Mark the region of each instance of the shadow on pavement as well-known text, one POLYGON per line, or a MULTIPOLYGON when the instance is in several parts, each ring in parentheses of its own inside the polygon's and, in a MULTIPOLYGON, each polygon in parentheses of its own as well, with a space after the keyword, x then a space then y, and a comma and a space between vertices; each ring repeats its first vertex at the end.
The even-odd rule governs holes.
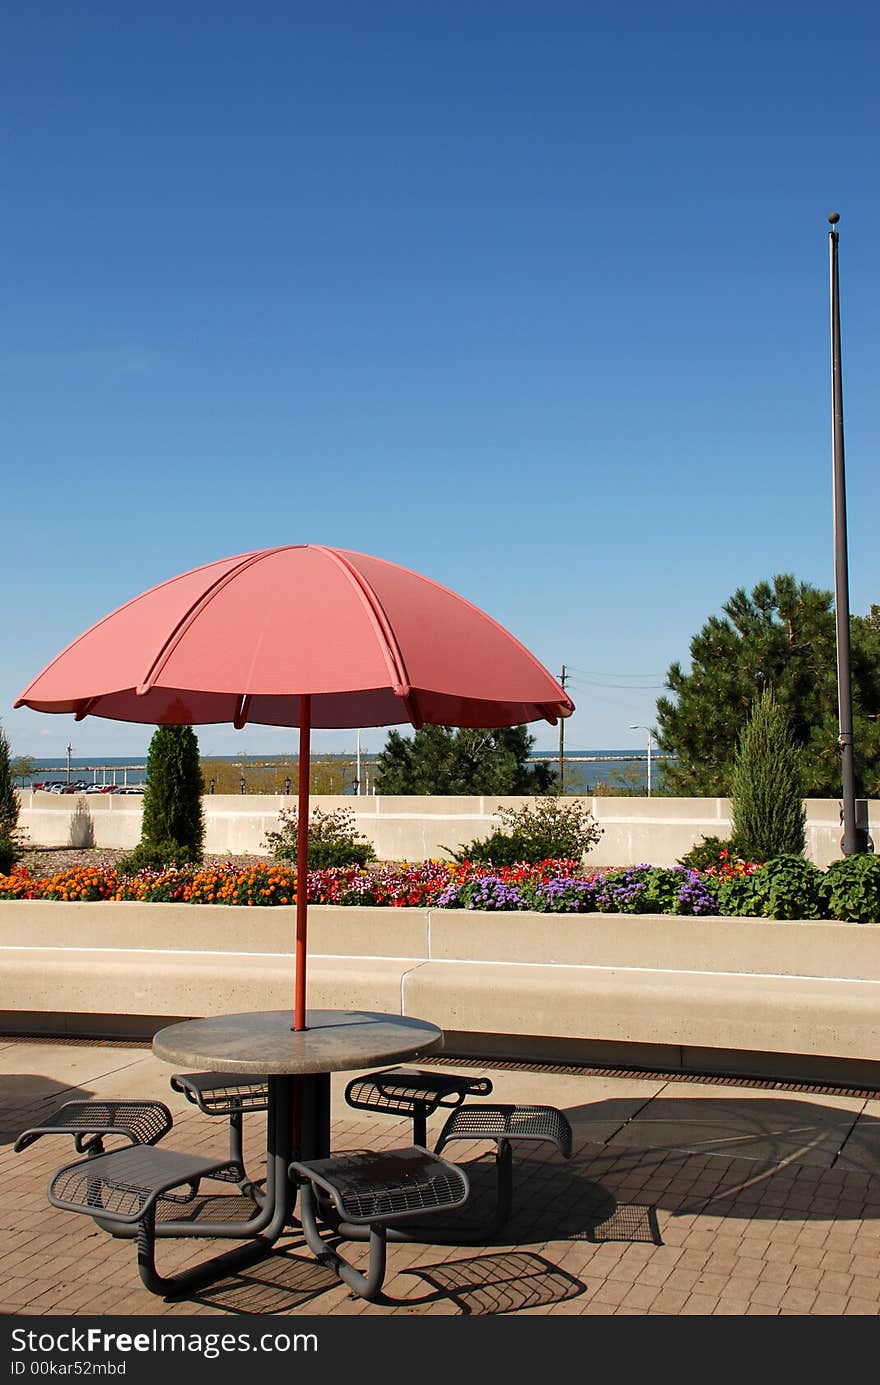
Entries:
POLYGON ((68 1084, 54 1078, 31 1074, 5 1074, 0 1077, 0 1144, 12 1145, 24 1129, 37 1123, 56 1106, 68 1101, 89 1099, 93 1094, 92 1089, 68 1084))

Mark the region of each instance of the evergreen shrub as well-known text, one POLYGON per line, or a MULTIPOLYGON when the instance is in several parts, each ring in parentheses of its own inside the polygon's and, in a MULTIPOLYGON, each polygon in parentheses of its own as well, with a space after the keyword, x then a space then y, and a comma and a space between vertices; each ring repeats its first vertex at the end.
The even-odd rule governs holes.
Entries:
POLYGON ((15 840, 20 808, 20 799, 14 786, 10 763, 9 744, 2 726, 0 726, 0 839, 11 843, 15 840))
POLYGON ((787 715, 769 687, 764 689, 754 704, 751 716, 740 737, 731 783, 732 837, 738 852, 746 861, 767 861, 779 855, 804 855, 806 810, 804 805, 799 750, 793 741, 787 715))
POLYGON ((119 875, 132 876, 144 871, 160 872, 168 868, 194 864, 192 856, 188 849, 172 841, 156 842, 150 843, 142 840, 129 855, 119 860, 116 868, 119 875))
POLYGON ((739 859, 737 850, 732 839, 722 839, 716 836, 704 837, 678 860, 679 865, 693 870, 702 871, 710 867, 717 868, 730 864, 739 859))
POLYGON ((148 753, 140 844, 124 864, 129 867, 135 866, 133 873, 140 869, 200 861, 203 853, 204 821, 198 742, 192 727, 185 725, 158 726, 151 740, 148 753))

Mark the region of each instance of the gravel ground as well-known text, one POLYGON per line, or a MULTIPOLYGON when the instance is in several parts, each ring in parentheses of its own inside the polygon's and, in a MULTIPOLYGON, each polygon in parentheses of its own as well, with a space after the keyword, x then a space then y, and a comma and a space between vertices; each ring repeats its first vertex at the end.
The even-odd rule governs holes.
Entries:
MULTIPOLYGON (((37 847, 24 849, 18 864, 27 868, 32 876, 49 876, 81 866, 111 866, 130 853, 130 849, 37 847)), ((269 861, 271 858, 253 855, 205 855, 203 864, 217 864, 227 862, 240 866, 269 861)))

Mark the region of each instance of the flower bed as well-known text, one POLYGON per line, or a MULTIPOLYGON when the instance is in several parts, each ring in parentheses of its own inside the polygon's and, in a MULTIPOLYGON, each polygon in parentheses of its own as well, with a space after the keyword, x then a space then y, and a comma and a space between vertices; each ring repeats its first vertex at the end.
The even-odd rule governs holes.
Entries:
MULTIPOLYGON (((698 870, 680 866, 665 868, 644 865, 591 872, 566 859, 498 868, 466 861, 462 863, 427 862, 395 866, 337 867, 308 873, 308 900, 314 904, 448 908, 511 912, 718 915, 777 918, 832 918, 865 923, 880 922, 880 858, 862 855, 835 862, 825 873, 800 857, 782 856, 763 864, 739 862, 698 870)), ((288 907, 296 902, 296 871, 287 866, 263 862, 242 867, 232 865, 190 866, 123 876, 110 866, 87 866, 49 876, 34 876, 24 869, 0 878, 0 899, 169 902, 288 907)))

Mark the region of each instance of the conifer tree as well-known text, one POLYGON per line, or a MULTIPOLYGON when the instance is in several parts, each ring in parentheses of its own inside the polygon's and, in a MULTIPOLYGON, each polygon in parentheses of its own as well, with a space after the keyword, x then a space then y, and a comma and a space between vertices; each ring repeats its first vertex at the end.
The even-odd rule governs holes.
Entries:
MULTIPOLYGON (((835 626, 832 594, 783 574, 756 585, 750 594, 741 588, 723 605, 721 617, 712 615, 690 644, 691 667, 688 673, 676 662, 670 668, 665 682, 671 696, 657 699, 658 744, 661 752, 677 757, 664 764, 664 790, 682 796, 723 796, 729 794, 738 739, 762 689, 770 686, 787 714, 794 742, 800 749, 805 796, 836 797, 841 793, 835 626)), ((870 797, 880 788, 880 608, 872 607, 869 617, 851 616, 853 706, 857 794, 870 797)))
POLYGON ((19 796, 14 786, 10 763, 9 744, 2 726, 0 726, 0 840, 12 841, 17 828, 20 806, 19 796))
POLYGON ((528 756, 535 739, 523 725, 491 729, 454 728, 426 725, 407 739, 392 729, 376 764, 375 785, 381 794, 453 794, 546 795, 553 792, 556 775, 548 764, 530 762, 528 756))
POLYGON ((148 753, 141 840, 144 848, 157 849, 171 844, 186 854, 187 860, 196 861, 201 860, 204 838, 204 819, 201 799, 202 789, 198 742, 191 726, 159 726, 152 737, 148 753))
POLYGON ((750 718, 741 734, 732 776, 731 798, 732 838, 738 853, 748 861, 764 861, 783 854, 803 855, 805 845, 805 807, 803 799, 800 751, 793 741, 789 720, 783 708, 776 700, 772 688, 763 689, 754 706, 750 718))

